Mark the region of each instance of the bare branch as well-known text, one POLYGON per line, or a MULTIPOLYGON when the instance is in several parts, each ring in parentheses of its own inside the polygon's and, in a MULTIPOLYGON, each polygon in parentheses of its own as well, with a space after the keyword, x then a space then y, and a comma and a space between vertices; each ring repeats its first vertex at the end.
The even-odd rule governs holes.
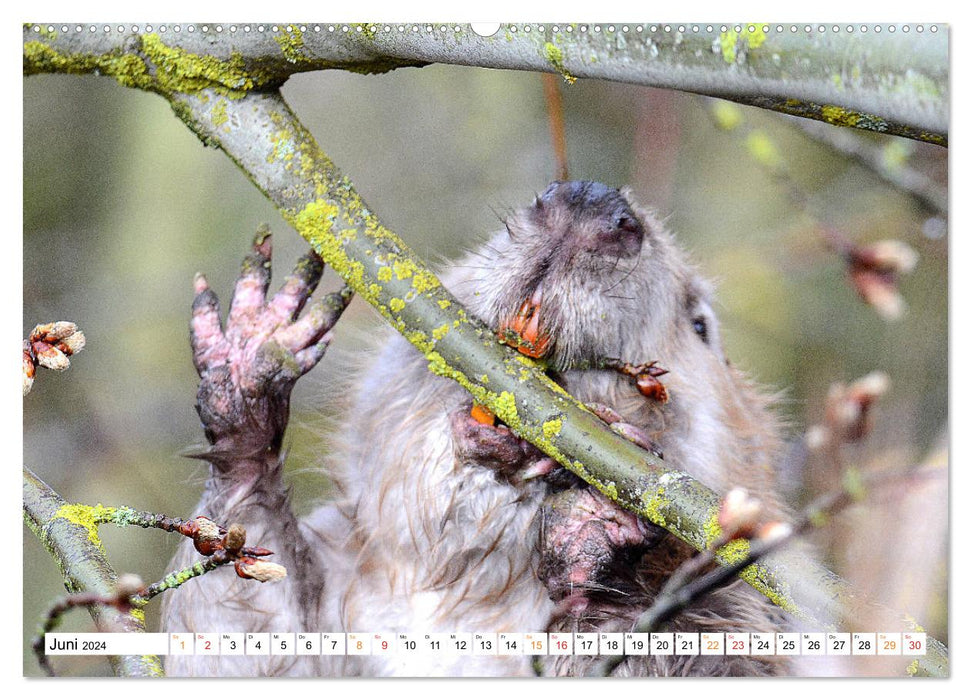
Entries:
POLYGON ((90 610, 97 606, 111 607, 122 613, 129 613, 137 605, 133 600, 145 586, 137 576, 123 575, 118 580, 115 592, 109 596, 88 592, 77 593, 58 600, 48 610, 32 645, 33 650, 40 666, 49 676, 55 676, 54 671, 46 654, 44 643, 46 634, 53 631, 59 625, 63 615, 74 608, 83 607, 90 610))
POLYGON ((544 92, 549 120, 551 140, 555 165, 555 180, 569 180, 565 127, 561 92, 559 82, 556 77, 550 74, 542 75, 544 92))

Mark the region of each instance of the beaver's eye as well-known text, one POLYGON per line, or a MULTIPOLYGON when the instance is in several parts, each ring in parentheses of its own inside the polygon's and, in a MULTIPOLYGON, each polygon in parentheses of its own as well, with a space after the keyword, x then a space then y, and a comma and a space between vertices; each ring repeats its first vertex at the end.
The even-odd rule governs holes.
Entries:
POLYGON ((693 319, 692 324, 693 329, 700 338, 707 344, 709 343, 708 326, 706 319, 700 316, 693 319))

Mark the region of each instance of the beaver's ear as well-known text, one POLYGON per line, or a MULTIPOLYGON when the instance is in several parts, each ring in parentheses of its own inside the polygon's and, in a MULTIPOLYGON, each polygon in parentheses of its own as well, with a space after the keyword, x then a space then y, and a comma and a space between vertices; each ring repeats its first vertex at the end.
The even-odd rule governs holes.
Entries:
POLYGON ((660 235, 666 235, 670 238, 670 234, 664 232, 661 218, 655 209, 639 204, 630 186, 625 186, 620 189, 621 194, 636 215, 640 221, 644 229, 646 239, 654 238, 655 239, 660 235))
POLYGON ((713 295, 710 283, 703 280, 695 279, 688 282, 684 294, 684 317, 691 332, 703 343, 708 346, 721 357, 722 352, 718 321, 713 309, 712 299, 713 295))

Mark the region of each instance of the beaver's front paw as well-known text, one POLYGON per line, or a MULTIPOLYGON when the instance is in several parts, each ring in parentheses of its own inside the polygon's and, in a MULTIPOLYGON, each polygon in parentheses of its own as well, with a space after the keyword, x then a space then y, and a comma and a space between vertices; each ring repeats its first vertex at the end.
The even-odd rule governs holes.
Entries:
POLYGON ((494 470, 499 477, 511 483, 520 484, 531 479, 547 475, 559 467, 556 462, 525 440, 519 438, 505 425, 484 421, 481 415, 467 405, 451 413, 450 418, 455 453, 458 460, 494 470))
POLYGON ((561 613, 577 616, 586 609, 590 597, 607 591, 621 595, 613 576, 618 565, 655 544, 665 534, 663 530, 621 507, 592 488, 581 488, 550 494, 544 503, 542 514, 540 577, 547 586, 551 599, 558 604, 561 613))
POLYGON ((264 229, 258 233, 249 256, 244 260, 224 329, 220 321, 219 301, 202 275, 196 277, 190 332, 193 360, 200 377, 196 407, 212 448, 203 456, 217 467, 227 468, 233 460, 279 451, 288 418, 290 394, 297 379, 311 369, 322 358, 331 339, 330 331, 351 299, 352 293, 348 288, 326 296, 313 304, 299 317, 322 276, 323 264, 318 255, 312 251, 299 260, 293 272, 270 300, 265 299, 271 273, 271 235, 264 229))

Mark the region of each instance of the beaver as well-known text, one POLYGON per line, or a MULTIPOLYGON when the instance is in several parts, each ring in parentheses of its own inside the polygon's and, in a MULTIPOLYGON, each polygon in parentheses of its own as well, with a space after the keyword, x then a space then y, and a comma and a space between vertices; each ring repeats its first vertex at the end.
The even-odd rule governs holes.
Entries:
MULTIPOLYGON (((194 356, 202 378, 198 402, 211 447, 212 476, 198 510, 219 521, 244 523, 251 542, 273 549, 290 574, 284 582, 256 585, 220 570, 168 597, 163 613, 166 630, 311 631, 410 633, 458 632, 626 631, 670 575, 692 552, 673 536, 612 505, 508 430, 476 416, 469 394, 458 385, 429 372, 426 359, 400 336, 390 334, 376 352, 372 368, 360 374, 341 434, 344 445, 331 470, 338 496, 300 521, 291 512, 279 457, 287 401, 247 400, 245 428, 211 428, 221 392, 205 386, 242 373, 210 361, 219 333, 218 304, 202 280, 193 313, 194 356)), ((657 217, 635 202, 630 192, 591 181, 556 181, 527 206, 506 217, 504 229, 444 273, 443 284, 480 320, 519 342, 520 350, 544 362, 551 377, 625 435, 721 494, 740 486, 759 497, 767 518, 788 517, 774 483, 782 442, 770 397, 725 359, 710 287, 657 217), (617 366, 663 367, 662 390, 645 395, 617 366)), ((537 671, 530 656, 395 656, 168 657, 167 670, 172 675, 533 675, 537 671)), ((260 339, 275 338, 299 362, 284 390, 322 354, 334 319, 317 327, 297 316, 319 277, 319 261, 310 255, 271 301, 263 303, 269 278, 269 243, 258 241, 236 289, 225 336, 230 339, 234 323, 260 317, 260 339)), ((669 623, 673 631, 773 631, 783 629, 787 622, 765 597, 738 580, 690 606, 669 623)), ((618 675, 775 675, 788 672, 784 657, 631 657, 615 670, 618 675)), ((546 657, 538 666, 552 675, 583 675, 597 657, 546 657)), ((197 556, 185 545, 174 563, 185 567, 197 556)))

